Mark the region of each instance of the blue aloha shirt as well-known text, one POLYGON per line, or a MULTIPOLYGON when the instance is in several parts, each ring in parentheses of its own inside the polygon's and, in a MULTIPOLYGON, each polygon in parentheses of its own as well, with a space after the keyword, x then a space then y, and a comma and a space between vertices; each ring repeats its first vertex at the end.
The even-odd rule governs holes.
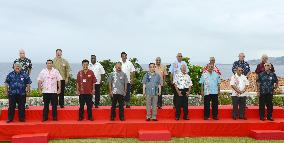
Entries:
POLYGON ((27 84, 31 84, 32 82, 28 74, 23 71, 21 71, 18 73, 17 73, 14 71, 8 74, 6 78, 5 83, 8 84, 9 87, 8 92, 9 95, 19 95, 23 96, 26 95, 26 90, 27 84))

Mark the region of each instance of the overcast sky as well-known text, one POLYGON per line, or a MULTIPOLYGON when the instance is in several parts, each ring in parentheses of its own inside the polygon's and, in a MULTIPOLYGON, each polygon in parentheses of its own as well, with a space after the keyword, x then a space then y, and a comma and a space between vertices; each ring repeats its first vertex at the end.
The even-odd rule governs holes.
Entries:
POLYGON ((96 53, 98 60, 107 59, 118 60, 121 51, 126 51, 130 57, 137 57, 140 63, 148 63, 153 60, 158 56, 162 57, 163 61, 168 63, 175 60, 176 53, 181 52, 186 56, 190 57, 192 62, 207 62, 210 56, 215 56, 218 63, 231 63, 236 60, 239 52, 246 52, 246 59, 255 59, 260 57, 264 52, 270 56, 284 56, 284 0, 43 0, 0 0, 0 47, 1 51, 0 62, 12 62, 18 55, 18 50, 22 48, 26 51, 28 57, 34 62, 44 62, 46 59, 54 57, 56 48, 63 48, 63 53, 65 58, 74 63, 78 63, 85 58, 89 58, 90 54, 96 53))

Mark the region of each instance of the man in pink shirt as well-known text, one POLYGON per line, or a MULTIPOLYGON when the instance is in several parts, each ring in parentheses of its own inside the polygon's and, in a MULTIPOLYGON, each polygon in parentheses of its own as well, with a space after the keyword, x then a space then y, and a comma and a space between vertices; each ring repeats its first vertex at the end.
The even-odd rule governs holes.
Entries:
POLYGON ((40 95, 43 94, 44 109, 43 110, 43 122, 48 120, 49 105, 51 101, 52 106, 52 109, 53 121, 57 121, 57 113, 58 95, 59 95, 61 91, 60 87, 62 78, 58 70, 54 68, 53 67, 53 61, 51 60, 47 60, 46 64, 47 66, 47 68, 43 69, 40 73, 37 79, 38 81, 38 90, 40 95))

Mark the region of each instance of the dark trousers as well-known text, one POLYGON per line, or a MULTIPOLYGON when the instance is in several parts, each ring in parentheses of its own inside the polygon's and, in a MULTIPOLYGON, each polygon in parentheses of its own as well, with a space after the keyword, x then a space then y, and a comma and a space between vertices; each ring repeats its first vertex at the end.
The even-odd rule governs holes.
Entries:
POLYGON ((209 118, 210 116, 210 102, 213 102, 211 103, 212 109, 212 114, 213 118, 217 118, 218 116, 218 95, 216 94, 208 94, 210 95, 205 95, 204 98, 204 118, 209 118))
POLYGON ((57 119, 57 111, 58 97, 57 93, 43 93, 43 100, 44 104, 43 113, 43 119, 46 120, 48 119, 49 108, 50 102, 52 106, 52 113, 53 119, 57 119))
POLYGON ((161 95, 159 97, 158 95, 158 100, 157 105, 158 107, 162 107, 163 103, 163 99, 162 101, 163 97, 161 96, 164 94, 163 89, 163 85, 161 88, 161 95))
POLYGON ((115 113, 117 102, 119 105, 119 115, 120 119, 124 118, 124 109, 123 104, 124 100, 123 102, 124 98, 123 95, 118 94, 114 94, 112 100, 111 114, 111 118, 115 118, 116 114, 116 111, 115 113))
POLYGON ((242 119, 244 118, 245 113, 246 101, 246 97, 244 97, 232 96, 232 102, 233 106, 232 117, 234 118, 238 118, 238 117, 242 119))
POLYGON ((183 118, 187 118, 188 116, 188 96, 187 98, 186 93, 189 89, 187 88, 185 89, 180 89, 182 96, 177 96, 176 101, 177 99, 176 103, 177 101, 176 106, 176 118, 179 118, 180 116, 181 111, 181 107, 183 108, 184 116, 183 118))
POLYGON ((83 94, 79 95, 79 101, 80 105, 79 112, 79 118, 84 118, 84 107, 85 103, 87 105, 88 119, 91 119, 93 117, 92 114, 92 106, 93 108, 92 95, 90 94, 83 94))
POLYGON ((61 80, 61 92, 58 96, 59 100, 59 103, 60 107, 64 107, 64 100, 65 86, 65 80, 61 80))
POLYGON ((175 88, 174 84, 172 84, 172 88, 174 96, 173 97, 173 106, 176 107, 176 105, 178 94, 175 88))
POLYGON ((8 120, 12 121, 14 118, 15 111, 16 105, 17 104, 18 104, 19 118, 20 120, 24 120, 25 118, 25 100, 26 96, 24 95, 9 95, 8 97, 9 101, 8 114, 8 120))
POLYGON ((273 95, 271 94, 261 94, 259 97, 259 110, 260 118, 263 119, 265 118, 265 105, 267 108, 267 118, 272 118, 273 106, 273 101, 272 103, 273 97, 273 95))
POLYGON ((124 98, 125 103, 126 101, 126 105, 130 105, 130 101, 131 91, 131 85, 129 82, 127 85, 127 89, 126 96, 124 98))
POLYGON ((101 95, 100 94, 101 84, 95 84, 95 100, 94 104, 95 106, 99 106, 100 102, 100 97, 101 95))

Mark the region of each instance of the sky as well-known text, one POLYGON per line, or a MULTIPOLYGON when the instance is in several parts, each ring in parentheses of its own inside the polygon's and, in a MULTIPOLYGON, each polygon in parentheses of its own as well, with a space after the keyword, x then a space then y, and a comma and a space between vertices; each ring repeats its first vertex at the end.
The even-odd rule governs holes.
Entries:
POLYGON ((174 61, 177 53, 180 52, 185 56, 190 58, 192 62, 208 62, 210 56, 216 57, 217 63, 231 63, 237 59, 240 52, 246 52, 246 59, 257 59, 263 54, 267 54, 272 57, 284 56, 284 0, 47 0, 0 0, 0 62, 11 62, 18 56, 18 49, 24 49, 27 55, 33 62, 40 63, 55 56, 55 50, 59 48, 63 50, 63 56, 72 63, 79 63, 86 58, 90 58, 90 54, 96 54, 98 60, 110 59, 113 60, 118 60, 122 51, 127 52, 129 58, 137 57, 140 63, 148 63, 153 61, 157 56, 161 57, 163 62, 169 63, 174 61))

